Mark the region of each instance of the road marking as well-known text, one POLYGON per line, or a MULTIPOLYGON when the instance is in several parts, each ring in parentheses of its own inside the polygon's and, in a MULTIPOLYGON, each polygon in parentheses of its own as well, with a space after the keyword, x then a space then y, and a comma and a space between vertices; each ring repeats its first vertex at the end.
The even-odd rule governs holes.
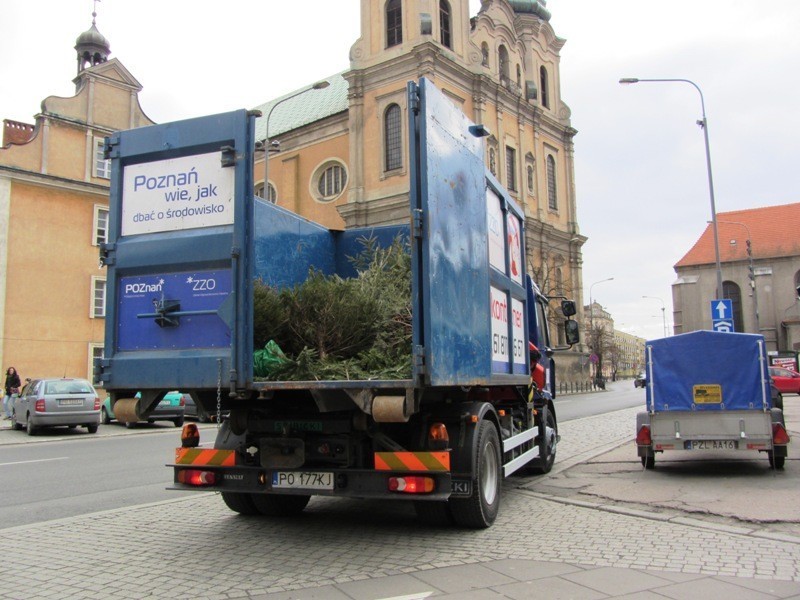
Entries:
POLYGON ((61 460, 66 460, 70 457, 58 457, 54 458, 42 459, 33 460, 21 461, 5 463, 0 463, 0 466, 9 466, 13 465, 34 463, 54 461, 61 460))

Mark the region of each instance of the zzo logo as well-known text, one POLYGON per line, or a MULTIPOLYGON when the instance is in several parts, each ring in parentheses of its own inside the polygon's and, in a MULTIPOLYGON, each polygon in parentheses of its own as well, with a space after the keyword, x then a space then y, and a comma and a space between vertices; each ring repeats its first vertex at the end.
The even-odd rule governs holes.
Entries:
POLYGON ((216 280, 212 278, 200 278, 196 279, 191 276, 187 278, 187 284, 191 285, 193 291, 213 291, 216 287, 216 280))

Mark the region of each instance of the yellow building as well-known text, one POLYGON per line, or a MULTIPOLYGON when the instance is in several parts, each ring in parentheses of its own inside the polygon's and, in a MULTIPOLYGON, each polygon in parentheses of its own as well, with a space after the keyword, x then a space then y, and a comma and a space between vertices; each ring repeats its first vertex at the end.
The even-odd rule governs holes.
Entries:
MULTIPOLYGON (((400 223, 409 220, 408 197, 409 185, 406 83, 426 76, 475 122, 483 124, 491 133, 486 142, 486 163, 525 211, 529 271, 545 293, 582 298, 581 248, 586 238, 580 235, 577 220, 571 114, 560 93, 559 53, 565 42, 554 33, 544 0, 483 0, 479 15, 469 18, 469 0, 361 0, 361 34, 350 49, 350 69, 326 80, 263 105, 256 132, 270 150, 267 198, 329 228, 400 223)), ((98 264, 98 243, 106 238, 109 164, 102 157, 102 139, 113 131, 151 124, 137 102, 141 86, 117 59, 109 59, 109 43, 93 26, 78 38, 76 92, 73 98, 46 98, 34 125, 6 121, 0 160, 0 327, 2 334, 1 365, 14 365, 24 377, 61 375, 90 376, 92 356, 101 355, 104 333, 105 278, 98 264)), ((561 381, 580 376, 578 350, 558 363, 561 381)), ((264 155, 262 146, 255 172, 257 193, 264 195, 264 155)))
POLYGON ((93 357, 101 353, 104 339, 105 271, 98 266, 98 243, 105 241, 108 218, 109 165, 102 153, 103 139, 113 131, 152 124, 139 107, 138 94, 142 87, 119 61, 108 58, 110 50, 107 40, 98 32, 93 19, 91 28, 79 36, 76 45, 78 69, 75 94, 72 98, 48 97, 43 101, 34 125, 5 120, 0 160, 0 356, 3 369, 13 365, 23 377, 70 376, 89 377, 93 357))

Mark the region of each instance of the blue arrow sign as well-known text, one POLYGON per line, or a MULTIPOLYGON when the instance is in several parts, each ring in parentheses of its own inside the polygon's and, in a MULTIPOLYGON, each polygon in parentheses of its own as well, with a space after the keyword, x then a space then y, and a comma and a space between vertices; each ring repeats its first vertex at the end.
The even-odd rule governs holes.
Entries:
POLYGON ((714 319, 712 322, 712 327, 713 331, 718 332, 734 332, 734 327, 732 319, 714 319))
POLYGON ((711 301, 711 316, 712 320, 728 320, 732 319, 732 301, 729 299, 717 299, 711 301))

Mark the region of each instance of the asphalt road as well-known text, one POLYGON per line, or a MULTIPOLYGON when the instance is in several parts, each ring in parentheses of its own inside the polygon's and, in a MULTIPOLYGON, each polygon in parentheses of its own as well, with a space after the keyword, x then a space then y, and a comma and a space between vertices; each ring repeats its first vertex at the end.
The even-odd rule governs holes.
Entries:
MULTIPOLYGON (((158 423, 140 426, 132 431, 114 423, 101 426, 98 434, 87 434, 85 429, 67 430, 62 428, 41 431, 36 437, 30 438, 22 431, 0 429, 0 507, 0 529, 172 499, 193 492, 178 492, 165 489, 172 482, 172 471, 165 467, 179 442, 179 430, 170 425, 158 423)), ((644 404, 644 392, 628 381, 611 384, 606 391, 559 397, 555 409, 560 422, 644 404)), ((201 425, 201 443, 213 444, 215 425, 201 425)))

